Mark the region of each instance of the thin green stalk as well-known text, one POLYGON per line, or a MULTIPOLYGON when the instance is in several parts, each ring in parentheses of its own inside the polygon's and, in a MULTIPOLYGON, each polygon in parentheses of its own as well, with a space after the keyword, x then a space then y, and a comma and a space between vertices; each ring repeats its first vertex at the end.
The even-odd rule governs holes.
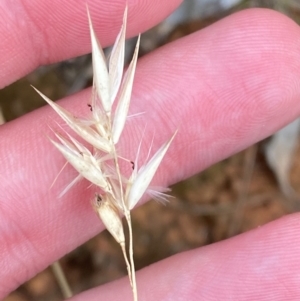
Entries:
POLYGON ((58 260, 51 265, 51 266, 53 273, 56 279, 61 290, 62 294, 65 300, 66 299, 72 297, 73 295, 72 291, 66 278, 62 268, 58 260))

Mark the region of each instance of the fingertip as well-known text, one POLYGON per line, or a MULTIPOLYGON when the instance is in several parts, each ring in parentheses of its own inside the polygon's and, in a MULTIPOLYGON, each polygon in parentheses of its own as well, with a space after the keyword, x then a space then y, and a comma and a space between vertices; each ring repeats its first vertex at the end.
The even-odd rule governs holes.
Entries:
MULTIPOLYGON (((300 251, 299 236, 299 214, 295 214, 280 219, 248 232, 226 240, 204 247, 181 253, 168 258, 143 269, 137 272, 138 292, 140 300, 187 300, 191 301, 204 300, 271 300, 275 301, 288 300, 296 300, 300 299, 299 274, 300 263, 297 259, 300 251)), ((72 301, 88 300, 92 301, 97 299, 99 295, 108 300, 132 300, 128 279, 123 279, 89 290, 74 297, 72 301)))
MULTIPOLYGON (((121 26, 126 1, 122 0, 114 1, 74 1, 64 1, 56 0, 51 2, 36 0, 31 1, 14 2, 14 5, 6 4, 2 6, 0 26, 0 36, 2 41, 0 49, 0 67, 2 71, 0 75, 0 88, 5 86, 25 75, 41 65, 54 63, 90 52, 90 39, 86 9, 87 3, 97 35, 103 46, 108 46, 113 42, 121 26)), ((127 36, 132 37, 155 25, 166 17, 179 5, 182 0, 165 1, 157 0, 132 0, 127 2, 129 7, 127 36)))

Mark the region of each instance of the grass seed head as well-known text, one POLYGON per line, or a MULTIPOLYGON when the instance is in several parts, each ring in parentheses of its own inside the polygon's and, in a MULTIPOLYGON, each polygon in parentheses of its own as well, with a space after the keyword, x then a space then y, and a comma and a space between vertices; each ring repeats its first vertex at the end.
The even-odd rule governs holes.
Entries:
POLYGON ((88 143, 94 149, 91 151, 69 134, 67 139, 59 134, 55 134, 60 142, 51 141, 80 175, 101 189, 101 195, 110 194, 105 200, 122 209, 124 214, 135 206, 144 194, 170 145, 175 135, 160 148, 149 161, 138 169, 137 164, 128 180, 122 175, 118 162, 119 156, 115 150, 125 125, 128 113, 137 61, 140 38, 139 36, 132 60, 123 79, 123 72, 127 11, 127 7, 124 13, 123 24, 117 38, 110 57, 109 63, 107 64, 103 51, 95 33, 90 16, 88 11, 93 60, 94 84, 92 98, 92 115, 90 120, 80 119, 48 98, 40 92, 36 90, 44 99, 70 127, 73 131, 88 143), (112 113, 112 103, 117 99, 116 109, 112 113), (109 159, 100 159, 106 156, 109 159), (114 164, 115 170, 111 171, 114 164), (110 164, 105 163, 110 160, 110 164))
MULTIPOLYGON (((133 255, 132 230, 130 212, 141 198, 147 189, 171 143, 176 133, 165 143, 161 147, 148 162, 139 168, 137 160, 135 160, 133 170, 129 179, 122 174, 119 163, 121 157, 117 152, 116 148, 126 123, 131 97, 135 72, 137 63, 140 38, 139 36, 132 60, 123 78, 125 39, 127 16, 127 7, 124 13, 123 24, 115 42, 108 64, 94 30, 89 12, 88 15, 92 50, 94 75, 91 107, 92 112, 89 120, 79 118, 52 101, 40 92, 36 90, 77 135, 81 137, 89 145, 91 150, 69 134, 62 135, 57 133, 55 135, 59 142, 50 140, 72 166, 80 173, 68 186, 63 193, 81 178, 85 178, 93 184, 100 188, 101 192, 95 195, 93 206, 107 229, 121 246, 123 252, 134 297, 134 301, 137 301, 137 293, 133 255), (125 215, 129 230, 129 261, 126 253, 124 232, 120 213, 125 215), (112 106, 115 101, 117 106, 112 106)), ((162 201, 166 199, 162 189, 150 192, 162 201)))

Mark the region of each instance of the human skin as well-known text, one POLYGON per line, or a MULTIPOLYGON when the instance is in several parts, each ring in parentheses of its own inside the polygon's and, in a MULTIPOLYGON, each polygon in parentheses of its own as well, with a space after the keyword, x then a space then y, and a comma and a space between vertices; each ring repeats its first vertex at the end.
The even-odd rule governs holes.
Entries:
MULTIPOLYGON (((133 159, 146 122, 147 132, 155 134, 153 149, 157 149, 179 127, 178 133, 155 177, 155 184, 166 186, 186 178, 266 137, 300 115, 300 28, 291 20, 273 10, 251 9, 232 15, 203 30, 165 46, 142 58, 138 62, 130 113, 145 112, 145 117, 130 120, 119 146, 121 153, 133 159)), ((49 128, 63 123, 58 116, 47 106, 0 127, 0 201, 0 259, 0 299, 11 291, 61 257, 100 232, 104 228, 89 205, 94 189, 87 189, 88 183, 83 180, 59 200, 58 195, 75 174, 69 166, 50 190, 52 182, 64 164, 64 159, 46 138, 53 135, 49 128)), ((299 214, 293 214, 228 240, 202 248, 182 253, 139 271, 137 277, 140 300, 300 300, 300 237, 299 214)), ((85 6, 86 1, 29 1, 0 2, 0 68, 0 88, 10 84, 39 66, 76 56, 91 51, 85 6)), ((159 22, 178 5, 179 1, 129 0, 128 36, 133 36, 159 22)), ((88 1, 96 31, 103 46, 111 45, 120 27, 125 1, 88 1)), ((75 296, 70 300, 132 300, 128 279, 125 278, 75 296)), ((86 115, 91 90, 87 89, 61 101, 61 105, 77 115, 86 115)), ((145 137, 146 144, 153 137, 145 137)), ((147 153, 146 147, 141 152, 147 153)))

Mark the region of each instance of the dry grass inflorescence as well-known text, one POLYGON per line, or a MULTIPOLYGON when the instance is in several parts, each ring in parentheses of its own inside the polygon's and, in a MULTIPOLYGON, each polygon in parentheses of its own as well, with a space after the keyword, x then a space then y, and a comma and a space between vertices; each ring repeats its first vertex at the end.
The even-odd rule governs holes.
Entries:
MULTIPOLYGON (((123 76, 127 7, 124 14, 123 24, 110 55, 108 64, 94 31, 90 16, 88 11, 91 38, 94 76, 90 118, 78 118, 36 90, 44 99, 68 125, 68 126, 90 146, 89 148, 67 133, 62 134, 55 132, 56 140, 50 140, 71 165, 78 171, 78 175, 62 193, 62 194, 83 177, 99 188, 92 202, 94 208, 107 229, 121 246, 126 263, 134 301, 138 300, 133 253, 132 225, 130 212, 136 205, 147 190, 150 183, 173 139, 175 134, 157 150, 155 154, 140 167, 138 162, 139 148, 134 162, 124 158, 117 152, 117 145, 127 120, 135 71, 137 62, 140 37, 138 39, 132 60, 125 74, 123 76), (129 238, 128 256, 126 247, 124 231, 121 218, 124 214, 128 226, 129 238), (131 171, 129 175, 124 174, 120 167, 120 161, 124 161, 131 165, 131 171)), ((162 191, 157 191, 156 196, 164 200, 166 196, 162 191)))

